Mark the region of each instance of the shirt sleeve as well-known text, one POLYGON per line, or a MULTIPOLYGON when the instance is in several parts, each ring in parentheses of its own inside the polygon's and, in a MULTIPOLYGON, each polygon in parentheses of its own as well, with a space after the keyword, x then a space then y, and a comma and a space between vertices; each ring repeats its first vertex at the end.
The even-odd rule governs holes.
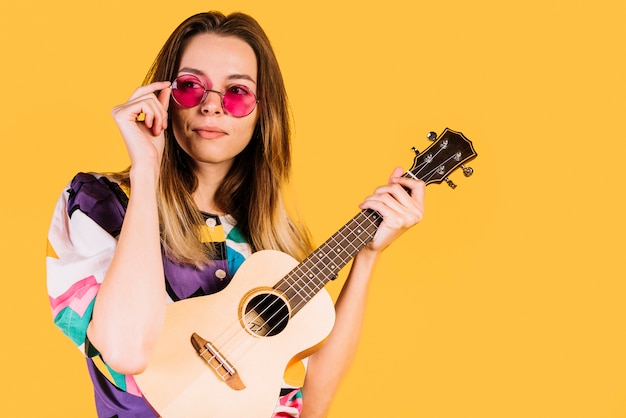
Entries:
POLYGON ((91 318, 96 295, 113 258, 125 208, 115 191, 114 184, 105 178, 83 173, 79 173, 62 193, 55 206, 48 234, 46 261, 47 286, 54 322, 86 355, 94 355, 86 339, 87 328, 91 318))

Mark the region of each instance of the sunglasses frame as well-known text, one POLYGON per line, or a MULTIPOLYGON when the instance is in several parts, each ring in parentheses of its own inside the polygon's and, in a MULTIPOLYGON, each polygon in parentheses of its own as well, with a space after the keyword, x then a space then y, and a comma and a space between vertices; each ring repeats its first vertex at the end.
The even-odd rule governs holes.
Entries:
POLYGON ((220 91, 211 89, 207 89, 205 84, 201 78, 193 74, 184 74, 176 77, 171 84, 172 93, 171 97, 177 105, 183 108, 191 108, 202 104, 207 98, 209 93, 213 92, 219 95, 221 107, 225 114, 239 118, 248 116, 253 112, 259 102, 259 101, 255 93, 250 90, 247 86, 239 84, 232 87, 239 87, 243 88, 251 94, 255 98, 254 103, 249 112, 243 115, 235 115, 226 109, 224 102, 224 97, 228 92, 224 93, 220 91), (180 77, 191 77, 197 80, 204 90, 200 100, 197 104, 190 106, 186 106, 180 103, 176 98, 173 92, 178 89, 178 82, 180 77))

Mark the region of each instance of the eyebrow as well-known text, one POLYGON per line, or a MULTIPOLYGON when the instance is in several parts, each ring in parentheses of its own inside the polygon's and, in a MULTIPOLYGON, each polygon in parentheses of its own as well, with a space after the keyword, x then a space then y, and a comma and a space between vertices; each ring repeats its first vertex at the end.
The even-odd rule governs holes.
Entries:
MULTIPOLYGON (((248 80, 256 85, 256 81, 246 74, 231 74, 227 76, 227 80, 239 80, 243 79, 248 80)), ((208 77, 203 71, 193 68, 189 67, 185 67, 180 69, 179 69, 178 73, 185 72, 201 76, 208 77)))

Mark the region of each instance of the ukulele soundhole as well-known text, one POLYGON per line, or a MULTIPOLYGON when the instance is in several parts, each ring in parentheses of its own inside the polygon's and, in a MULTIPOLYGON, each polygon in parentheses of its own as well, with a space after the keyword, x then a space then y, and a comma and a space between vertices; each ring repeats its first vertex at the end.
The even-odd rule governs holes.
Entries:
POLYGON ((276 335, 283 331, 287 325, 289 320, 289 310, 287 305, 283 299, 274 294, 268 293, 259 294, 250 299, 246 306, 243 321, 248 331, 257 336, 266 337, 276 335))

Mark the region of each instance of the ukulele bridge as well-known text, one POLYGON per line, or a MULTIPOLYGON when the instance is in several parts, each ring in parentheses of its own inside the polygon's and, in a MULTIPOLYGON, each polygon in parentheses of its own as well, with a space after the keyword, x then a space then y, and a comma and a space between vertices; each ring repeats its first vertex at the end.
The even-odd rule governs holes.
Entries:
POLYGON ((237 371, 219 351, 215 346, 208 341, 204 339, 194 332, 191 337, 191 343, 198 355, 203 358, 219 379, 235 390, 243 390, 245 387, 239 376, 237 371))

